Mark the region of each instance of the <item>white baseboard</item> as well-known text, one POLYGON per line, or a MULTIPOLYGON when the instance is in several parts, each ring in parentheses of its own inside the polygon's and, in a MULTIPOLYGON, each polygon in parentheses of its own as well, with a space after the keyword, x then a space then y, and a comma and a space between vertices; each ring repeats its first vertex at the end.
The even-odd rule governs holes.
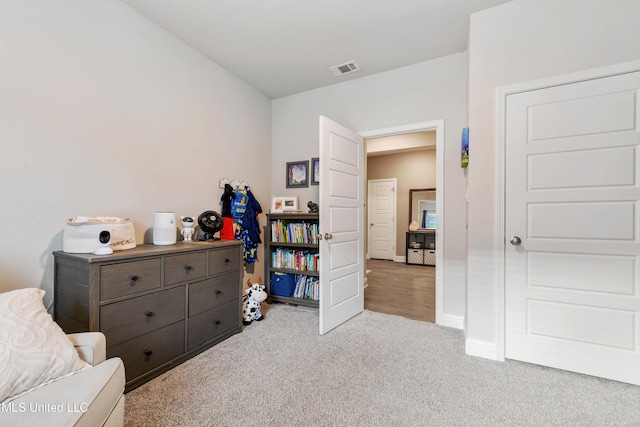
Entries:
POLYGON ((463 328, 464 330, 464 317, 462 316, 457 316, 445 314, 444 313, 441 324, 439 325, 453 328, 462 330, 463 328))
POLYGON ((486 359, 497 360, 501 360, 497 355, 497 348, 495 343, 491 342, 467 338, 465 341, 465 352, 467 355, 481 357, 486 359))

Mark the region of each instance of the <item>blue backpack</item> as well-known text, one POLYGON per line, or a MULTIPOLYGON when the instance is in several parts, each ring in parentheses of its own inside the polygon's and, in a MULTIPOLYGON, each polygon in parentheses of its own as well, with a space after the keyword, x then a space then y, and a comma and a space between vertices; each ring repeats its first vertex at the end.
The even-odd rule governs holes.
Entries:
POLYGON ((234 196, 231 200, 231 214, 233 218, 241 218, 243 217, 247 207, 247 202, 248 198, 246 190, 237 190, 234 196))

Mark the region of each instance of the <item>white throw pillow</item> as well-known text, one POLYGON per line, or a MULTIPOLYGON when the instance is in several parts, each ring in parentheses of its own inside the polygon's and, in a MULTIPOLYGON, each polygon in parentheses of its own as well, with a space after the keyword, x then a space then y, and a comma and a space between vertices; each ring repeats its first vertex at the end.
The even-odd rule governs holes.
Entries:
POLYGON ((81 360, 71 341, 47 312, 42 301, 45 292, 39 289, 26 288, 0 294, 0 402, 11 400, 33 389, 54 381, 60 378, 90 367, 87 363, 81 360))

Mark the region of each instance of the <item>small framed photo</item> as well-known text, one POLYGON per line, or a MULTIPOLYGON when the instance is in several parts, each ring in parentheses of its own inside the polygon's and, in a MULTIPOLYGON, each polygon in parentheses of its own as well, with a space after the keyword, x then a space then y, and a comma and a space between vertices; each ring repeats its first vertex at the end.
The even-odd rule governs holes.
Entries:
POLYGON ((287 175, 286 177, 287 181, 286 188, 293 188, 308 187, 309 183, 309 161, 298 161, 296 162, 287 162, 287 169, 286 171, 287 175))
POLYGON ((469 128, 463 128, 462 131, 461 154, 461 168, 467 168, 469 161, 469 128))
POLYGON ((298 197, 285 197, 281 196, 279 197, 274 197, 272 200, 271 212, 275 213, 290 212, 299 212, 298 205, 298 197))
POLYGON ((311 161, 311 185, 319 185, 320 170, 319 167, 319 158, 312 158, 311 161))

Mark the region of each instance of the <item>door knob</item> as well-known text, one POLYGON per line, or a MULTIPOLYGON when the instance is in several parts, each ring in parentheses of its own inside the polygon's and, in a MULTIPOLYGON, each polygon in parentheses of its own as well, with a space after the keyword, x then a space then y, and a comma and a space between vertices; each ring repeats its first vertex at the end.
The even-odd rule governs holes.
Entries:
POLYGON ((331 240, 332 238, 332 234, 330 233, 325 233, 324 236, 324 240, 331 240))
POLYGON ((510 239, 510 243, 515 246, 519 246, 521 243, 522 242, 520 237, 516 236, 514 236, 510 239))

